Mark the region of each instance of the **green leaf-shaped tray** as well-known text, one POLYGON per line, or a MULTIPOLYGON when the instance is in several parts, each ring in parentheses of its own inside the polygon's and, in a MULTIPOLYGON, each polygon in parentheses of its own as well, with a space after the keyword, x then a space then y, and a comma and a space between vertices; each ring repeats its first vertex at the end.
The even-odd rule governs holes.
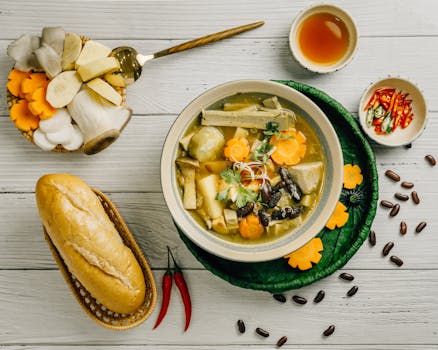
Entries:
POLYGON ((340 200, 348 207, 349 219, 345 226, 332 231, 325 228, 317 235, 323 240, 324 250, 320 262, 308 271, 301 271, 291 268, 283 258, 267 262, 251 263, 234 262, 218 257, 203 250, 191 241, 179 230, 181 238, 193 255, 212 273, 234 285, 241 287, 277 293, 306 286, 331 274, 343 266, 355 254, 367 237, 376 213, 378 194, 378 178, 374 154, 368 142, 363 135, 354 117, 338 102, 323 92, 305 84, 292 81, 278 81, 306 95, 322 109, 330 120, 338 135, 342 148, 345 164, 357 164, 361 168, 364 178, 363 183, 353 190, 343 189, 340 200))

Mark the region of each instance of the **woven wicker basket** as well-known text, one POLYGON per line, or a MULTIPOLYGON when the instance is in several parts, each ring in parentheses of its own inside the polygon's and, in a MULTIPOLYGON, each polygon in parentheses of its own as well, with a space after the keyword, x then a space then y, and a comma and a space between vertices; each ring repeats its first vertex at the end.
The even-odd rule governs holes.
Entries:
POLYGON ((101 202, 104 209, 120 235, 125 245, 131 249, 135 257, 139 263, 145 277, 146 291, 144 302, 138 310, 131 314, 119 314, 107 309, 94 298, 69 271, 62 258, 44 228, 45 238, 64 278, 74 295, 76 299, 85 311, 95 322, 104 327, 115 330, 125 330, 139 325, 149 317, 153 310, 156 302, 157 296, 156 288, 153 276, 150 268, 142 252, 113 203, 100 191, 93 189, 101 202))
MULTIPOLYGON (((80 148, 76 150, 72 151, 67 150, 60 145, 58 145, 51 151, 53 152, 68 153, 83 152, 83 147, 80 148)), ((9 111, 10 109, 14 103, 21 99, 13 95, 7 89, 7 98, 8 107, 9 111)), ((21 133, 30 143, 34 144, 33 139, 33 132, 32 130, 28 131, 25 131, 19 130, 21 133)), ((126 89, 117 87, 114 87, 115 90, 121 94, 122 98, 122 104, 123 106, 126 102, 126 89)), ((84 45, 86 41, 91 40, 87 37, 81 36, 82 42, 83 46, 84 45)))

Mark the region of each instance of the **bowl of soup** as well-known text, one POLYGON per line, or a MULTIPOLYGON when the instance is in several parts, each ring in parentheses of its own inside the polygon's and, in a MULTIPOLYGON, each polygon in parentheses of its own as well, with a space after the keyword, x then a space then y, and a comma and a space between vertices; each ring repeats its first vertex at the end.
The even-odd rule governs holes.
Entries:
POLYGON ((163 147, 161 162, 161 181, 164 198, 176 225, 189 239, 208 252, 230 260, 250 262, 272 260, 283 256, 299 248, 316 236, 325 225, 332 213, 340 196, 343 179, 343 157, 338 137, 329 120, 317 105, 300 92, 275 82, 256 80, 239 80, 220 85, 204 93, 191 102, 180 114, 170 129, 163 147))

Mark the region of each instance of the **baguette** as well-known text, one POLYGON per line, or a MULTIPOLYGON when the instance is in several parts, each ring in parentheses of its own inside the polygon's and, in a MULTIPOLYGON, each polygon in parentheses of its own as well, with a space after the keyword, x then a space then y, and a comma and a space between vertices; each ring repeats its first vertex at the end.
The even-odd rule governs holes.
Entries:
POLYGON ((36 200, 42 222, 51 240, 61 256, 69 270, 90 293, 103 305, 109 310, 123 314, 129 314, 137 310, 144 301, 146 289, 143 273, 139 264, 131 250, 124 243, 107 215, 98 198, 87 184, 73 175, 59 174, 41 176, 36 186, 36 200))

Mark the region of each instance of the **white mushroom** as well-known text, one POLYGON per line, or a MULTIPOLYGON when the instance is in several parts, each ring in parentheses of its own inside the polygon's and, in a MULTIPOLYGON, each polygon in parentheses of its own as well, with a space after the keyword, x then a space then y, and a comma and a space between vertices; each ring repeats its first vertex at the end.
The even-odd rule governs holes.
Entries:
POLYGON ((94 154, 99 152, 106 148, 118 138, 120 133, 131 117, 132 111, 126 107, 114 107, 106 104, 98 97, 87 88, 81 91, 75 96, 70 104, 68 104, 67 108, 73 120, 76 122, 84 137, 84 153, 89 154, 94 154))

